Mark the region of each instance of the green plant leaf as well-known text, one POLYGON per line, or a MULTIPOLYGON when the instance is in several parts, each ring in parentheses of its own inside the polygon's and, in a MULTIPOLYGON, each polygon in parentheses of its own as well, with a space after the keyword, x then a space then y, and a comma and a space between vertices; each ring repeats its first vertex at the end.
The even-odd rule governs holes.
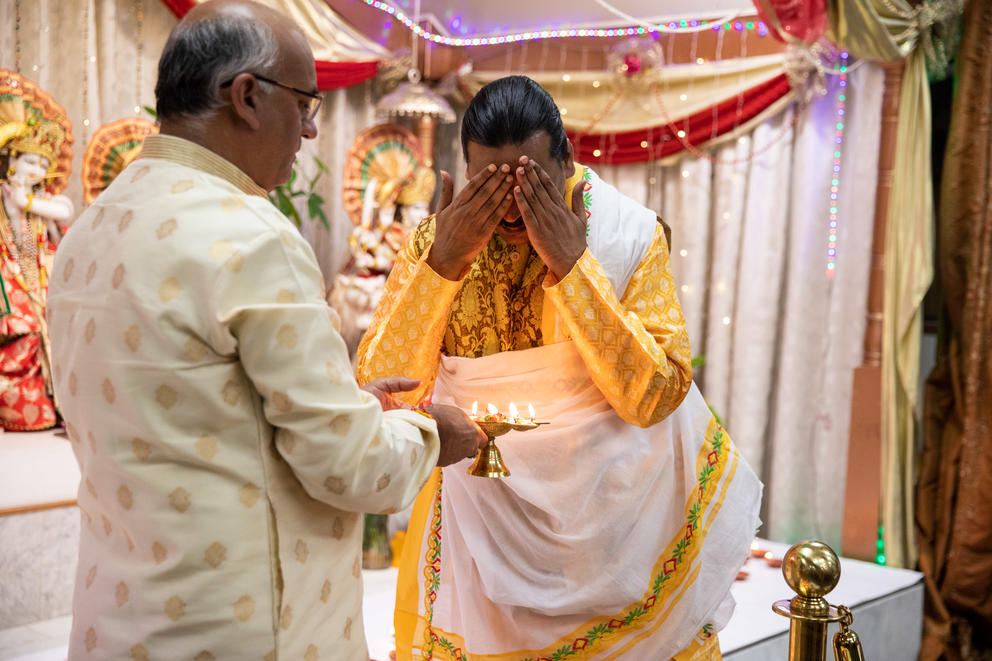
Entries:
POLYGON ((299 212, 292 201, 298 198, 305 198, 307 213, 311 220, 319 220, 325 229, 331 229, 324 209, 324 199, 314 192, 316 182, 325 174, 329 174, 329 169, 319 158, 313 158, 317 168, 317 172, 314 177, 298 188, 293 187, 303 180, 295 163, 292 169, 290 177, 286 183, 276 187, 269 195, 270 201, 288 218, 299 228, 302 224, 302 219, 299 212))
POLYGON ((282 213, 294 222, 298 228, 301 226, 301 220, 298 212, 292 203, 291 198, 287 195, 285 186, 280 186, 273 189, 276 196, 276 205, 282 213))
POLYGON ((324 201, 322 197, 312 192, 308 199, 308 212, 311 219, 318 218, 321 222, 324 228, 329 230, 330 226, 323 208, 324 201))
POLYGON ((312 193, 319 179, 325 174, 329 174, 329 170, 326 166, 320 159, 315 157, 314 160, 317 165, 317 172, 313 178, 309 183, 309 192, 312 193))

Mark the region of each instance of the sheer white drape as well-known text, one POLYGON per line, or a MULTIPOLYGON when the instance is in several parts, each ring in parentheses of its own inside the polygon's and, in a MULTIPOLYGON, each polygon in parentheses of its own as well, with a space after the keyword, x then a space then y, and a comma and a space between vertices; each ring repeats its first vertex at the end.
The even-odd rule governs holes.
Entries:
POLYGON ((699 159, 689 154, 674 163, 597 168, 602 177, 661 213, 671 226, 673 267, 695 355, 705 356, 706 365, 695 372, 704 394, 766 485, 763 535, 786 542, 813 536, 840 547, 852 372, 861 363, 875 192, 882 85, 881 69, 867 64, 849 74, 839 190, 839 227, 835 276, 826 276, 830 191, 833 167, 836 81, 796 119, 791 109, 699 159))
MULTIPOLYGON (((791 109, 709 154, 719 162, 687 156, 673 163, 597 167, 602 177, 662 214, 673 230, 673 264, 695 354, 706 356, 706 366, 696 371, 700 387, 766 485, 764 535, 785 542, 815 535, 838 548, 840 540, 852 371, 861 361, 877 161, 882 73, 868 63, 849 74, 840 192, 836 275, 826 278, 828 213, 836 91, 833 87, 793 122, 791 109)), ((68 191, 78 210, 84 209, 80 182, 81 158, 89 137, 98 126, 135 113, 135 106, 153 105, 157 60, 176 18, 159 0, 21 0, 20 71, 51 93, 68 111, 76 139, 74 164, 68 191), (142 10, 140 43, 137 15, 142 10)), ((376 122, 371 82, 327 93, 316 141, 305 141, 299 166, 305 179, 316 172, 311 156, 322 158, 332 172, 318 183, 331 229, 305 222, 303 232, 313 246, 328 283, 348 259, 347 236, 352 226, 341 205, 341 173, 347 151, 357 132, 376 122)), ((436 163, 454 174, 457 190, 465 181, 457 124, 438 127, 436 163)), ((0 21, 0 67, 15 67, 14 2, 5 0, 0 21)))
MULTIPOLYGON (((85 208, 80 177, 82 158, 89 138, 99 126, 121 118, 138 115, 149 117, 140 106, 155 106, 154 90, 158 60, 169 33, 178 19, 160 0, 20 0, 20 30, 16 31, 14 0, 1 0, 0 5, 0 67, 14 69, 18 41, 20 48, 20 72, 40 85, 66 108, 75 136, 73 167, 67 192, 79 213, 85 208)), ((311 157, 317 155, 331 168, 331 175, 322 177, 316 190, 324 197, 331 231, 307 223, 302 231, 313 244, 328 283, 347 260, 347 234, 351 226, 341 204, 341 174, 344 157, 356 133, 375 122, 370 81, 350 88, 328 91, 319 118, 318 139, 304 142, 299 165, 304 176, 311 177, 316 169, 311 157)))

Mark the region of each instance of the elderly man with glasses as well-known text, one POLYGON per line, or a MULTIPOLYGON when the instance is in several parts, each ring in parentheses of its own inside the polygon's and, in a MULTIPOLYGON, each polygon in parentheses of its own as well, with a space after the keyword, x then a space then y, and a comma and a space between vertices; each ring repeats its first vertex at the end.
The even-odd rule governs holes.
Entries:
POLYGON ((248 1, 215 1, 198 5, 175 27, 161 56, 156 93, 161 134, 147 137, 140 155, 79 219, 60 247, 50 284, 50 320, 56 389, 83 479, 78 498, 82 519, 70 659, 368 659, 361 617, 361 512, 392 512, 408 505, 434 468, 474 455, 486 437, 459 409, 438 405, 419 412, 401 407, 391 394, 416 387, 417 381, 391 376, 358 388, 311 248, 266 198, 266 192, 288 179, 302 139, 316 137, 315 115, 320 105, 312 53, 298 28, 275 11, 248 1))

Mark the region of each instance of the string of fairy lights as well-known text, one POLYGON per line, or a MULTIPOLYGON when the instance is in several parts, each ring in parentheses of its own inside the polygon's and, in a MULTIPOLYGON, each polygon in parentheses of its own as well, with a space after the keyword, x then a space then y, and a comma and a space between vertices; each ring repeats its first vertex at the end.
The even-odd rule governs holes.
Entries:
MULTIPOLYGON (((364 0, 365 4, 388 14, 422 38, 435 43, 453 46, 480 46, 572 37, 611 38, 661 33, 698 32, 701 28, 717 31, 756 32, 761 36, 769 35, 767 25, 762 21, 748 21, 738 20, 710 23, 702 19, 671 21, 653 26, 640 25, 610 28, 576 28, 529 31, 480 37, 450 37, 425 29, 401 9, 381 0, 364 0)), ((826 260, 826 274, 829 279, 835 276, 838 252, 839 213, 841 158, 844 136, 848 66, 848 52, 841 52, 838 70, 839 86, 835 108, 834 147, 831 184, 829 194, 829 209, 826 260)), ((142 0, 133 0, 139 44, 136 71, 136 86, 140 94, 143 36, 144 8, 142 0)), ((84 142, 90 130, 88 88, 89 64, 97 58, 89 56, 83 69, 82 102, 84 118, 82 122, 84 142)), ((20 0, 15 0, 15 70, 20 67, 20 0)), ((88 3, 84 3, 82 21, 86 42, 89 28, 88 3)), ((696 157, 703 156, 699 149, 692 149, 693 145, 686 145, 696 157)), ((676 135, 684 142, 684 136, 681 130, 676 135)), ((140 113, 140 105, 135 104, 134 111, 140 113)))
MULTIPOLYGON (((608 28, 573 28, 538 30, 477 37, 451 37, 423 28, 416 19, 388 2, 381 0, 363 0, 366 4, 393 17, 422 39, 438 44, 460 47, 496 45, 547 39, 581 37, 602 38, 633 37, 663 33, 697 32, 703 29, 730 32, 757 31, 759 36, 769 36, 768 26, 763 21, 718 21, 711 23, 702 19, 671 21, 664 23, 608 28)), ((848 52, 840 53, 839 88, 835 110, 835 130, 832 175, 829 196, 829 216, 827 242, 826 277, 831 278, 835 275, 838 252, 838 240, 841 157, 844 137, 848 52)), ((697 157, 712 158, 686 141, 684 130, 677 130, 676 135, 686 148, 697 157)), ((794 113, 793 122, 783 128, 782 135, 787 134, 802 111, 794 113)), ((592 154, 598 158, 603 152, 597 148, 592 154)), ((757 154, 751 154, 741 161, 751 161, 757 154)), ((667 115, 666 110, 659 100, 662 113, 667 115)), ((773 139, 766 148, 778 141, 773 139)), ((642 147, 647 148, 647 144, 642 141, 642 147)))
POLYGON ((826 273, 827 277, 831 278, 835 275, 837 256, 841 162, 844 137, 847 76, 848 68, 848 55, 847 51, 841 51, 840 59, 838 91, 835 109, 834 147, 830 193, 828 243, 826 273))
POLYGON ((495 45, 545 39, 584 37, 601 38, 632 37, 664 33, 694 32, 703 29, 710 29, 714 31, 757 31, 759 36, 769 36, 768 26, 763 21, 744 21, 710 22, 706 20, 689 20, 671 21, 647 27, 643 25, 608 28, 574 28, 538 30, 480 37, 450 37, 421 27, 417 21, 401 9, 381 0, 363 0, 366 4, 391 16, 400 22, 422 39, 443 45, 463 47, 495 45))

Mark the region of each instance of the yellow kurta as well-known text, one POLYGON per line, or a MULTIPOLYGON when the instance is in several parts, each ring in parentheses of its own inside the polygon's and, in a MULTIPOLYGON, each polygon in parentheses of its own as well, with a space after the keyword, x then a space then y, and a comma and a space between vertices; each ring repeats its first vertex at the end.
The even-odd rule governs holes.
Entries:
MULTIPOLYGON (((617 414, 630 424, 647 427, 663 419, 679 406, 689 389, 692 377, 689 342, 669 263, 669 246, 660 221, 650 246, 622 292, 615 292, 600 261, 587 249, 570 273, 557 283, 531 246, 511 246, 495 235, 460 282, 445 280, 425 263, 434 237, 434 217, 422 222, 394 267, 378 309, 358 351, 358 376, 361 383, 394 372, 423 380, 420 388, 408 399, 417 402, 432 390, 442 355, 475 358, 573 340, 590 376, 617 414)), ((410 659, 408 642, 416 625, 409 614, 416 614, 419 600, 417 566, 424 549, 413 546, 404 550, 398 594, 397 635, 399 659, 410 659)), ((419 539, 430 520, 430 508, 440 484, 435 476, 418 498, 407 539, 419 539)), ((704 632, 677 659, 720 659, 716 636, 704 632)), ((577 164, 575 175, 566 184, 565 200, 581 179, 584 169, 577 164)))
MULTIPOLYGON (((587 249, 568 275, 558 283, 530 246, 509 246, 496 234, 460 282, 445 280, 427 265, 426 258, 433 241, 434 217, 421 223, 394 267, 373 321, 359 348, 358 376, 360 383, 397 372, 423 380, 419 389, 410 394, 409 401, 420 401, 432 388, 442 351, 450 356, 479 357, 504 351, 531 348, 572 338, 597 385, 622 419, 639 426, 649 426, 673 412, 688 391, 692 373, 688 337, 669 263, 669 248, 660 222, 652 244, 621 295, 614 292, 600 263, 587 249)), ((567 181, 565 199, 571 200, 571 190, 581 178, 582 166, 576 164, 576 174, 567 181)))
POLYGON ((361 614, 361 511, 394 511, 409 504, 437 461, 438 444, 434 422, 409 410, 383 413, 376 399, 356 386, 312 250, 242 171, 209 151, 172 136, 148 136, 140 155, 75 223, 59 248, 50 285, 49 309, 56 385, 82 475, 79 502, 83 517, 70 649, 72 659, 307 659, 368 660, 361 614))

